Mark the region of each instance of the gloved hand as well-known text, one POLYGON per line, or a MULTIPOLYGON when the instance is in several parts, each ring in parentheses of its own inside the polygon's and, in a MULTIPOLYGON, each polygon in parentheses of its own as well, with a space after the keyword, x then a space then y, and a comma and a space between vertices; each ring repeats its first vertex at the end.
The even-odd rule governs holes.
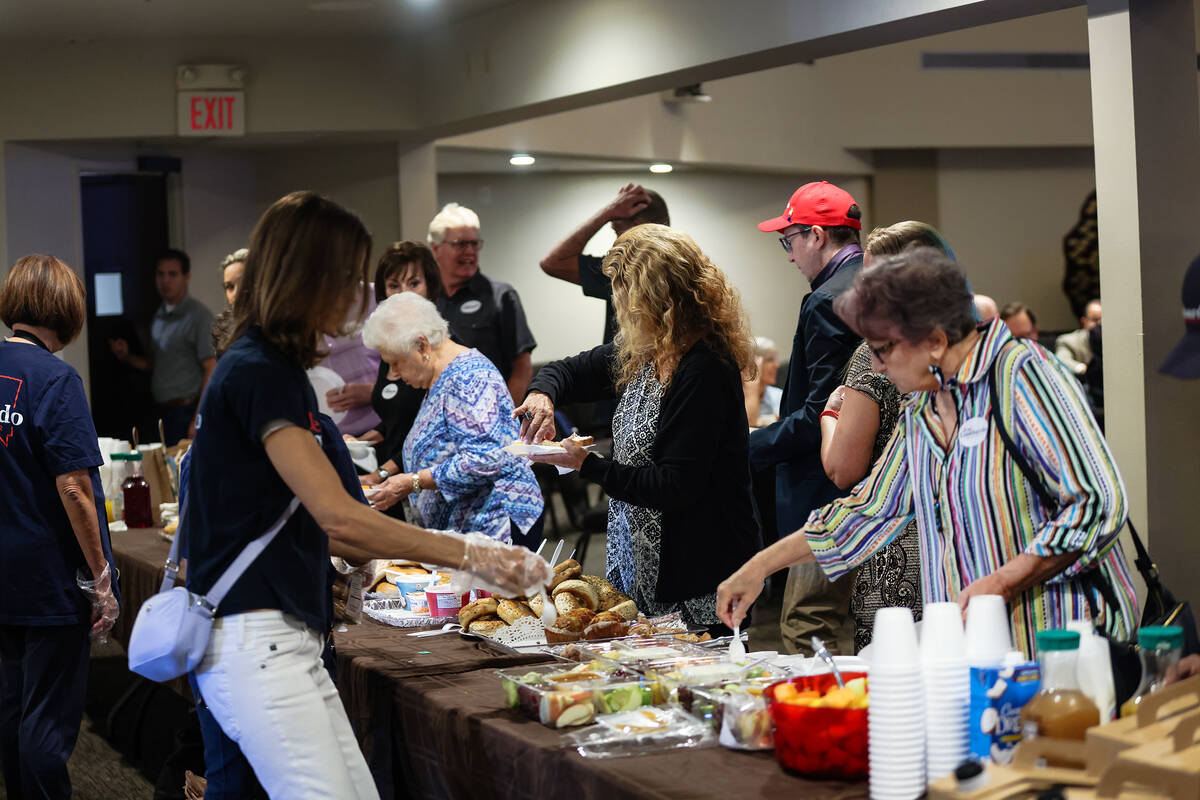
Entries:
POLYGON ((119 615, 119 607, 112 589, 110 567, 107 563, 99 578, 90 579, 88 572, 82 569, 77 572, 77 585, 88 597, 92 606, 92 626, 90 635, 93 640, 101 644, 106 643, 108 634, 119 615))
POLYGON ((513 597, 535 595, 551 582, 553 575, 550 565, 538 555, 524 547, 506 544, 479 533, 468 533, 465 537, 465 554, 462 562, 452 578, 452 585, 455 591, 465 592, 471 588, 480 588, 498 595, 513 597))

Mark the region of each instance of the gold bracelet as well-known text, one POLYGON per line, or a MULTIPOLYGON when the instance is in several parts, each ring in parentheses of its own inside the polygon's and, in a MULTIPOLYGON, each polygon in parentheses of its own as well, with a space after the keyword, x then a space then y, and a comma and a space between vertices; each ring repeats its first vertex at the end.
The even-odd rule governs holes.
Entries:
POLYGON ((412 493, 418 493, 422 490, 420 485, 419 474, 417 471, 412 474, 412 493))

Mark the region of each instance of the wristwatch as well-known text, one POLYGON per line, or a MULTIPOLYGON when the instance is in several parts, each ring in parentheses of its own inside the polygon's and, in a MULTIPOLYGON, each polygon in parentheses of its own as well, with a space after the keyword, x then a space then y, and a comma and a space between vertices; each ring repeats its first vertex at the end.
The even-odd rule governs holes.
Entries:
POLYGON ((390 475, 389 471, 384 468, 380 468, 377 470, 377 474, 381 480, 386 480, 390 475))

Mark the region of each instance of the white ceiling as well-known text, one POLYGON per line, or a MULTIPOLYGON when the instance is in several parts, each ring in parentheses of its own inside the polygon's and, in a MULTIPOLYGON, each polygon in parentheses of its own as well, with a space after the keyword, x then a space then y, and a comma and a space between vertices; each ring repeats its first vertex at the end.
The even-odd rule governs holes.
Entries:
POLYGON ((256 36, 314 37, 360 35, 389 36, 412 36, 510 4, 517 0, 0 0, 0 39, 40 39, 81 40, 165 37, 256 36))

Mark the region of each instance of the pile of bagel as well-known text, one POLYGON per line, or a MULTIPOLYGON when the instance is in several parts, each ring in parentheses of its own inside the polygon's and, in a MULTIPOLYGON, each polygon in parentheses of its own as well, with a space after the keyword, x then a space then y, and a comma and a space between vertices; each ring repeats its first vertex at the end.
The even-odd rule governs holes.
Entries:
MULTIPOLYGON (((568 559, 555 567, 549 590, 558 616, 554 627, 546 629, 548 643, 608 638, 627 635, 630 625, 638 616, 638 610, 634 602, 603 578, 582 574, 581 565, 573 559, 568 559)), ((459 611, 459 622, 467 632, 491 636, 525 616, 541 618, 543 609, 542 594, 526 598, 481 598, 466 605, 459 611)))

